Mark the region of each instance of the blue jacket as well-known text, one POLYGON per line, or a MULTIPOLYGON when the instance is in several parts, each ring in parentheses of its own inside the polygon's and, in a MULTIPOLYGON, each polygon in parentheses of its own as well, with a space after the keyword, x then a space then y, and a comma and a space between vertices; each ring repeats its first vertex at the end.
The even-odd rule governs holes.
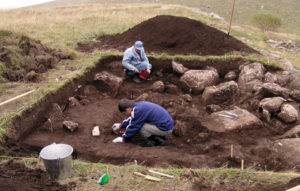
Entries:
POLYGON ((167 131, 173 129, 173 120, 169 113, 162 107, 154 103, 149 102, 145 101, 139 101, 141 102, 137 102, 133 103, 132 108, 131 116, 127 119, 122 122, 121 127, 121 128, 125 128, 126 126, 126 130, 125 133, 121 136, 123 136, 123 140, 126 142, 140 130, 145 123, 150 123, 148 124, 156 125, 157 128, 163 131, 167 131))
POLYGON ((133 71, 136 67, 139 71, 140 70, 139 65, 144 65, 148 67, 145 69, 151 69, 151 65, 150 65, 147 57, 144 50, 141 50, 140 55, 135 51, 134 46, 133 46, 129 48, 124 52, 122 63, 122 64, 124 68, 133 71))

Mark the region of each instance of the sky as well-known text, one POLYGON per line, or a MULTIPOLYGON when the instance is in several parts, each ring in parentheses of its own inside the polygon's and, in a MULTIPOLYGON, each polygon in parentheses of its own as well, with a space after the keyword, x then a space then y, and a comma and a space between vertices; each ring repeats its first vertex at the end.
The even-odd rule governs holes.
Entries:
POLYGON ((54 0, 0 0, 0 9, 10 9, 23 7, 39 4, 52 1, 56 1, 54 0))

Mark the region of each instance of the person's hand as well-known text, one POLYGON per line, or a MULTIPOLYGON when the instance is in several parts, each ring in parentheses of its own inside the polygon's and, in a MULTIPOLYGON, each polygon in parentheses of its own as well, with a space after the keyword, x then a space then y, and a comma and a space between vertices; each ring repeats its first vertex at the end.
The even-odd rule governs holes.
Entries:
POLYGON ((151 72, 151 70, 149 69, 147 69, 148 74, 152 73, 151 72))
POLYGON ((118 137, 114 139, 111 141, 114 143, 124 143, 123 138, 124 137, 118 137))
POLYGON ((121 127, 121 123, 114 123, 112 127, 112 128, 114 132, 118 131, 121 127))
POLYGON ((134 72, 139 73, 139 71, 136 67, 134 70, 134 72))

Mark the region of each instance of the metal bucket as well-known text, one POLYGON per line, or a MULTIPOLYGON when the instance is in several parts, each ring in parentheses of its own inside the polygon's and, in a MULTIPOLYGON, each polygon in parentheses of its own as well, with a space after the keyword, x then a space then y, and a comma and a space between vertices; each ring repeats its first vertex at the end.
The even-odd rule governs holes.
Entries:
POLYGON ((73 149, 70 145, 64 144, 58 144, 54 143, 52 144, 47 146, 42 149, 40 153, 40 156, 43 160, 43 162, 49 175, 52 180, 62 180, 71 177, 72 155, 73 149))

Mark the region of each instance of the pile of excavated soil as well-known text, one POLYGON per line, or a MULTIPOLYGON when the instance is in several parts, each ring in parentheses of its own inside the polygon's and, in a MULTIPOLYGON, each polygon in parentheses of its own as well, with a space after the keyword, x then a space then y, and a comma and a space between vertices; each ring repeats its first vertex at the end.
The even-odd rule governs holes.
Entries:
POLYGON ((124 51, 127 48, 133 45, 136 40, 140 40, 143 41, 146 52, 167 53, 171 55, 179 54, 184 55, 194 54, 197 55, 222 55, 234 51, 238 51, 248 53, 255 53, 257 52, 240 41, 214 28, 195 20, 184 17, 179 17, 164 15, 160 15, 145 21, 137 25, 123 33, 114 35, 99 36, 97 39, 101 42, 91 43, 79 44, 78 49, 82 51, 87 52, 97 49, 116 49, 120 51, 124 51))
POLYGON ((63 59, 72 59, 72 56, 65 53, 60 50, 51 49, 42 44, 40 41, 34 40, 26 36, 19 36, 12 33, 8 31, 0 31, 0 82, 6 79, 10 81, 17 81, 21 80, 30 81, 39 81, 39 73, 43 73, 52 68, 59 62, 63 59))
MULTIPOLYGON (((79 158, 96 162, 101 161, 116 164, 122 164, 136 160, 143 165, 166 167, 170 166, 199 168, 200 167, 208 167, 212 168, 226 166, 240 168, 242 159, 246 168, 252 168, 262 170, 273 170, 278 171, 294 169, 300 170, 295 161, 297 157, 292 160, 285 158, 298 154, 292 145, 298 141, 288 136, 280 137, 300 122, 286 123, 279 118, 277 113, 273 113, 268 122, 259 110, 259 103, 262 98, 275 96, 265 94, 257 87, 264 83, 257 80, 251 81, 254 89, 250 91, 246 89, 250 84, 239 85, 240 89, 231 96, 231 92, 236 90, 234 86, 230 86, 222 93, 216 93, 214 100, 222 102, 209 105, 205 104, 204 93, 195 94, 185 90, 180 82, 183 75, 174 72, 169 62, 152 60, 153 70, 150 79, 139 84, 134 83, 128 78, 123 78, 123 85, 118 84, 124 75, 120 61, 104 62, 98 65, 97 69, 86 75, 85 80, 81 79, 76 86, 69 90, 72 97, 66 98, 63 104, 55 104, 44 113, 43 119, 35 122, 36 128, 32 133, 22 139, 20 146, 27 149, 40 149, 54 142, 72 145, 79 158), (143 147, 144 141, 137 136, 130 143, 122 144, 115 144, 111 141, 117 136, 112 131, 111 127, 113 123, 120 122, 128 117, 118 111, 118 101, 125 97, 135 100, 147 100, 158 104, 167 109, 173 118, 175 123, 174 131, 168 138, 165 145, 151 148, 143 147), (78 129, 71 132, 63 128, 62 121, 71 121, 78 124, 78 129), (237 129, 225 131, 218 130, 229 122, 233 123, 237 129), (92 130, 95 125, 100 127, 101 136, 97 137, 92 137, 92 130), (231 157, 231 147, 233 147, 233 156, 231 157), (230 111, 235 114, 227 114, 226 111, 230 111)), ((230 81, 226 81, 229 75, 221 75, 218 84, 238 84, 234 81, 242 82, 242 77, 238 80, 236 76, 230 81)), ((199 65, 185 64, 189 71, 204 70, 199 65)), ((23 126, 30 123, 30 119, 23 119, 21 124, 20 131, 24 130, 23 126)), ((294 105, 299 112, 299 103, 290 98, 288 102, 294 105)), ((238 66, 234 72, 237 76, 242 75, 238 66)), ((203 72, 216 73, 215 69, 210 68, 203 72)), ((57 100, 62 101, 61 94, 56 94, 57 100)), ((234 71, 219 71, 219 73, 231 73, 234 71)), ((37 116, 37 113, 32 113, 27 116, 37 116)), ((233 66, 236 62, 226 64, 233 66)), ((64 88, 63 96, 68 89, 64 88)), ((283 94, 290 90, 283 90, 283 94)), ((209 88, 218 88, 216 85, 209 88)), ((245 63, 245 68, 250 63, 245 63)))
POLYGON ((47 172, 40 169, 31 169, 27 168, 24 164, 13 161, 10 161, 5 163, 0 164, 0 186, 1 190, 6 191, 10 190, 17 191, 54 191, 65 191, 70 190, 71 186, 76 186, 75 183, 68 185, 61 185, 56 182, 49 179, 47 172))

